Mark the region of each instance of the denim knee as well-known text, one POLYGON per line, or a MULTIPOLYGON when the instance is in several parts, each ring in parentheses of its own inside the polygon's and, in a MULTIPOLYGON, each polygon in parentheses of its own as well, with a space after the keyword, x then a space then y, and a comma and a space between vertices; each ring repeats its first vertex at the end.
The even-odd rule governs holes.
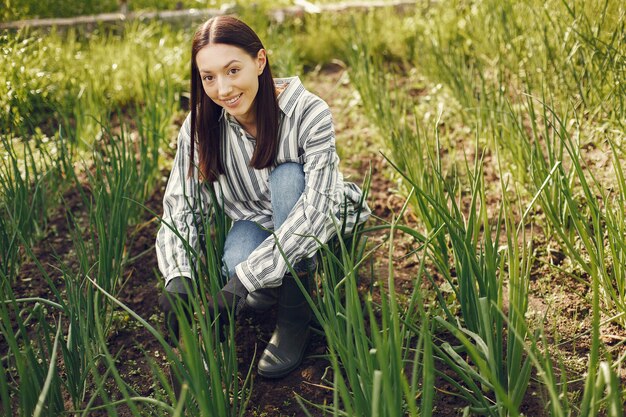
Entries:
POLYGON ((286 219, 294 206, 304 191, 305 187, 305 178, 303 166, 297 163, 290 162, 279 165, 275 168, 270 175, 269 183, 271 200, 273 212, 273 219, 275 228, 279 228, 286 219))
POLYGON ((227 278, 231 276, 235 273, 235 269, 238 264, 247 260, 249 255, 271 234, 254 222, 245 220, 241 220, 234 223, 227 235, 224 247, 222 272, 227 278))

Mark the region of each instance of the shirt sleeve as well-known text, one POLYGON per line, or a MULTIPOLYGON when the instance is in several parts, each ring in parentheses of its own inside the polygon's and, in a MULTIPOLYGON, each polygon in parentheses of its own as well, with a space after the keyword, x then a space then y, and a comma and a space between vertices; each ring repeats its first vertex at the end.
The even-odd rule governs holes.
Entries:
MULTIPOLYGON (((196 257, 199 247, 199 231, 201 227, 200 210, 207 213, 208 196, 198 180, 198 172, 196 167, 193 171, 193 176, 189 176, 190 156, 190 117, 188 116, 180 129, 176 154, 163 199, 163 214, 156 240, 156 247, 158 266, 165 279, 166 287, 171 279, 181 276, 194 279, 196 257)), ((194 165, 197 167, 197 151, 194 165)))
POLYGON ((243 262, 236 267, 237 276, 250 292, 260 288, 280 286, 284 275, 288 270, 288 261, 293 267, 299 260, 312 256, 319 247, 320 243, 325 243, 335 234, 335 224, 333 220, 340 203, 336 190, 338 179, 338 166, 339 160, 335 147, 335 137, 331 114, 327 104, 320 100, 315 106, 304 111, 306 121, 300 129, 304 134, 304 157, 305 189, 284 223, 252 252, 247 261, 243 262))

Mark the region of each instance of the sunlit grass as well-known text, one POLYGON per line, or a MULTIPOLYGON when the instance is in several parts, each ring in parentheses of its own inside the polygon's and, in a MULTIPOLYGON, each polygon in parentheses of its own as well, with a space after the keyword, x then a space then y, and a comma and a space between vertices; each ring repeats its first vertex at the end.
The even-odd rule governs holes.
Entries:
MULTIPOLYGON (((624 394, 618 377, 625 357, 612 357, 600 337, 602 313, 623 327, 626 319, 626 288, 623 281, 626 183, 624 176, 624 6, 615 1, 526 3, 486 1, 469 4, 457 1, 415 8, 415 14, 399 15, 389 10, 355 16, 308 16, 277 27, 256 14, 245 15, 269 46, 276 76, 294 75, 335 58, 345 63, 355 93, 353 108, 366 114, 398 176, 404 177, 404 197, 417 222, 408 226, 395 219, 364 231, 387 233, 389 270, 375 278, 376 293, 363 292, 358 281, 381 248, 365 247, 348 237, 322 249, 319 292, 309 300, 327 339, 334 403, 317 405, 299 397, 305 409, 321 408, 329 415, 428 415, 444 391, 430 390, 437 375, 457 390, 459 406, 469 413, 497 416, 520 416, 531 381, 546 394, 545 408, 553 416, 623 415, 624 394), (591 320, 590 351, 580 397, 571 396, 568 378, 582 378, 556 369, 547 334, 527 321, 530 277, 538 263, 547 264, 556 279, 573 277, 586 285, 591 320), (394 244, 399 235, 409 236, 415 247, 414 293, 402 298, 395 292, 394 244), (536 241, 546 241, 565 255, 570 264, 559 267, 537 258, 536 241), (601 169, 592 164, 587 149, 606 153, 608 162, 601 169), (422 298, 436 300, 436 307, 427 310, 422 298)), ((117 299, 127 271, 133 232, 160 177, 159 160, 168 150, 179 96, 187 87, 188 46, 192 30, 174 30, 165 25, 133 25, 121 29, 43 34, 23 32, 3 35, 0 70, 0 132, 5 153, 0 166, 0 207, 1 281, 0 326, 7 348, 0 373, 2 414, 57 415, 65 411, 83 415, 106 408, 112 414, 122 404, 137 417, 148 410, 155 415, 245 415, 249 394, 251 369, 239 369, 234 343, 220 341, 218 329, 202 308, 221 285, 221 254, 229 223, 217 210, 203 218, 209 237, 200 248, 187 248, 200 260, 197 298, 192 302, 196 319, 182 329, 184 347, 177 352, 167 345, 161 332, 117 299), (114 324, 113 313, 122 309, 160 342, 174 375, 185 382, 182 398, 175 398, 166 370, 149 360, 158 389, 152 397, 139 396, 118 369, 107 341, 114 324), (60 258, 52 275, 33 249, 46 230, 46 215, 58 202, 58 191, 70 186, 80 190, 87 213, 67 214, 76 263, 60 258), (19 277, 19 263, 31 260, 49 287, 50 298, 16 299, 9 284, 19 277), (57 274, 65 281, 64 292, 57 287, 57 274), (117 386, 116 398, 104 387, 117 386)))
MULTIPOLYGON (((30 18, 69 17, 88 14, 121 12, 122 8, 122 2, 115 0, 106 0, 102 1, 88 0, 49 0, 45 2, 39 2, 32 0, 5 0, 3 10, 0 10, 0 22, 30 18)), ((238 9, 253 8, 257 10, 262 10, 272 8, 283 8, 293 6, 294 2, 290 0, 258 0, 251 5, 248 1, 241 0, 127 0, 123 2, 127 11, 141 11, 191 9, 204 9, 208 8, 217 9, 234 6, 238 9)), ((315 4, 358 3, 360 0, 346 0, 339 2, 335 0, 318 0, 310 3, 315 4)))
POLYGON ((165 87, 179 93, 186 83, 184 77, 188 52, 186 46, 190 35, 153 24, 128 27, 122 34, 95 32, 87 35, 87 40, 81 39, 86 34, 72 30, 66 33, 30 34, 26 30, 15 35, 4 34, 0 78, 0 107, 4 109, 0 118, 1 132, 11 131, 20 136, 30 136, 42 125, 50 136, 61 124, 71 139, 82 143, 91 144, 99 130, 98 121, 111 116, 116 108, 130 109, 151 101, 146 95, 165 87), (155 87, 146 89, 146 83, 155 87))
MULTIPOLYGON (((414 62, 428 77, 442 83, 457 102, 428 108, 420 96, 412 97, 405 91, 398 91, 388 71, 395 68, 373 51, 366 37, 373 29, 365 23, 356 26, 351 78, 363 101, 367 113, 392 149, 392 160, 404 174, 421 227, 430 232, 443 224, 446 232, 433 242, 432 262, 454 292, 461 322, 441 292, 438 299, 447 315, 434 320, 455 336, 462 345, 434 344, 437 357, 456 372, 458 380, 450 380, 469 402, 472 411, 494 415, 518 415, 530 377, 529 336, 525 315, 527 307, 529 278, 533 259, 523 230, 527 225, 554 238, 589 281, 594 324, 592 333, 593 345, 587 383, 580 406, 586 415, 594 413, 603 401, 614 402, 610 394, 603 398, 604 382, 615 381, 607 364, 603 376, 597 376, 600 348, 598 315, 601 306, 620 322, 624 308, 620 292, 622 277, 615 275, 611 260, 622 258, 621 247, 612 236, 622 236, 616 221, 621 215, 614 202, 620 201, 621 175, 612 185, 600 182, 585 160, 582 137, 612 154, 613 165, 621 168, 620 150, 602 143, 622 143, 618 129, 588 138, 599 122, 620 127, 624 114, 616 93, 621 87, 610 80, 622 77, 623 69, 601 64, 608 50, 618 60, 623 52, 614 30, 623 34, 623 8, 611 2, 602 3, 602 13, 594 16, 586 5, 553 5, 561 19, 556 19, 538 6, 533 13, 521 14, 529 5, 485 1, 464 9, 460 1, 451 7, 433 7, 417 25, 420 53, 414 62), (423 128, 424 110, 439 115, 432 134, 423 128), (486 188, 484 169, 495 170, 501 181, 486 188), (468 145, 461 123, 470 124, 475 133, 474 147, 468 145), (454 149, 456 139, 466 142, 460 160, 454 149), (512 206, 507 195, 513 186, 518 201, 512 206), (555 48, 558 37, 569 30, 569 35, 555 48), (495 206, 487 200, 501 191, 495 206), (543 51, 549 51, 549 66, 545 66, 543 51), (527 14, 537 17, 528 28, 527 14), (461 114, 449 113, 460 103, 461 114), (508 289, 507 304, 503 304, 504 287, 508 289), (482 159, 490 153, 490 168, 482 159), (544 212, 546 221, 533 214, 544 212), (496 208, 488 216, 486 207, 496 208), (599 74, 601 67, 611 74, 599 74), (445 140, 439 139, 445 126, 445 140), (462 359, 461 351, 472 360, 462 359), (579 37, 577 47, 571 45, 579 37)), ((556 383, 551 375, 543 381, 548 385, 556 383)))

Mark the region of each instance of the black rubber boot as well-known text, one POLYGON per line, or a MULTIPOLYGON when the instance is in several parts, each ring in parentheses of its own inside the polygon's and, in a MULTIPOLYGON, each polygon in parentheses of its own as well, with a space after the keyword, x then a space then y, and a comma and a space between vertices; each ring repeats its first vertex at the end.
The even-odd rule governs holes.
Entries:
MULTIPOLYGON (((310 336, 309 324, 312 317, 311 309, 304 295, 293 277, 286 275, 280 288, 278 303, 277 325, 269 343, 259 359, 258 372, 261 376, 268 378, 280 378, 285 376, 295 369, 301 364, 310 336)), ((303 273, 304 277, 300 278, 304 288, 308 291, 308 275, 303 273)))
POLYGON ((264 312, 268 310, 277 303, 279 295, 279 288, 263 288, 250 293, 246 296, 246 305, 256 311, 260 312, 264 312))
MULTIPOLYGON (((246 305, 257 312, 265 312, 278 303, 279 293, 279 287, 274 288, 263 288, 250 293, 246 296, 246 305)), ((295 266, 295 271, 303 271, 297 273, 300 277, 306 274, 304 271, 309 271, 306 273, 312 273, 315 271, 317 264, 316 257, 311 258, 308 258, 301 261, 295 266)), ((289 273, 287 276, 290 277, 289 273)))

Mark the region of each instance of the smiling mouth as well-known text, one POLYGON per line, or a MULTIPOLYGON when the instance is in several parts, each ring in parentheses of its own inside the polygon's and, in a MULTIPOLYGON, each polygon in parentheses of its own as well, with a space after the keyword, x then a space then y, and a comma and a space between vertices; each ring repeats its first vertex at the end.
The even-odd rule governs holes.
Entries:
POLYGON ((244 93, 240 93, 240 94, 233 98, 228 100, 224 100, 224 104, 225 103, 229 106, 231 106, 235 104, 239 99, 242 95, 244 93))

